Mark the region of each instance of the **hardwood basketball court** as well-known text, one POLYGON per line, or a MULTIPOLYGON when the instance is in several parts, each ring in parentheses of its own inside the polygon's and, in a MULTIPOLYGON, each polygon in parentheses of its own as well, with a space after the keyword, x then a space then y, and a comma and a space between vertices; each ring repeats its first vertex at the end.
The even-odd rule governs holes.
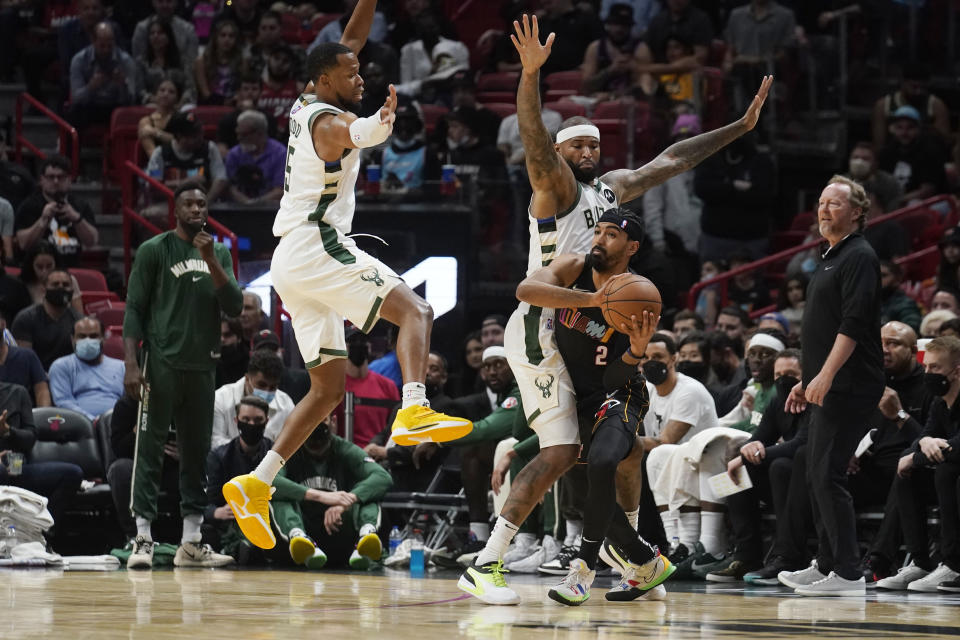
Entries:
POLYGON ((515 607, 489 607, 457 590, 455 571, 431 572, 426 579, 412 579, 406 571, 382 571, 367 573, 266 570, 159 570, 151 572, 66 572, 40 569, 0 570, 0 639, 51 638, 65 639, 138 638, 226 640, 323 638, 339 640, 457 638, 495 639, 540 638, 790 638, 960 638, 960 596, 872 592, 865 598, 800 598, 784 588, 667 581, 668 596, 665 602, 610 603, 602 597, 613 578, 598 578, 590 601, 579 607, 567 608, 546 598, 546 589, 559 580, 553 577, 507 576, 525 602, 515 607))

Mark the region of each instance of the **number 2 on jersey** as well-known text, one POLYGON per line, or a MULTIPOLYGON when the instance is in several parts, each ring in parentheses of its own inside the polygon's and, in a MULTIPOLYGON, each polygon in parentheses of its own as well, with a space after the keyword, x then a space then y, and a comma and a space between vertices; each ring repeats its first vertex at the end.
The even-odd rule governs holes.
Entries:
POLYGON ((608 347, 605 345, 598 345, 596 350, 595 361, 595 366, 606 366, 607 363, 606 360, 608 353, 608 347))

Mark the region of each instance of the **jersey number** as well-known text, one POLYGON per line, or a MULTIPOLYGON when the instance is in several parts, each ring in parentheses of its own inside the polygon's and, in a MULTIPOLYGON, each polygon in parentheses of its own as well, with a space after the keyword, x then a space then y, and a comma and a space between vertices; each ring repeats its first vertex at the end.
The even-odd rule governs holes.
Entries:
POLYGON ((606 366, 607 363, 606 360, 608 353, 608 347, 605 345, 598 345, 596 350, 595 361, 595 366, 606 366))
POLYGON ((603 208, 598 206, 593 209, 587 208, 582 210, 587 228, 590 229, 594 227, 599 219, 603 212, 603 208))
POLYGON ((291 145, 288 145, 285 166, 284 191, 289 193, 289 184, 291 169, 291 159, 294 154, 295 150, 291 145))

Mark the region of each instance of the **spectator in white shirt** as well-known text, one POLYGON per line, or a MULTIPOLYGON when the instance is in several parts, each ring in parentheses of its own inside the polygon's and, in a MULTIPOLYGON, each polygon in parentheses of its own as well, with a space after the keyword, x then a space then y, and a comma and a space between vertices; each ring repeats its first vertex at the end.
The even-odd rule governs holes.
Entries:
POLYGON ((269 407, 267 427, 264 436, 274 441, 281 430, 283 423, 294 407, 293 400, 285 393, 277 389, 283 375, 284 365, 277 353, 265 350, 258 350, 251 354, 247 374, 238 381, 224 385, 216 391, 211 448, 215 448, 227 443, 239 435, 236 424, 237 408, 243 397, 252 394, 267 402, 269 407))

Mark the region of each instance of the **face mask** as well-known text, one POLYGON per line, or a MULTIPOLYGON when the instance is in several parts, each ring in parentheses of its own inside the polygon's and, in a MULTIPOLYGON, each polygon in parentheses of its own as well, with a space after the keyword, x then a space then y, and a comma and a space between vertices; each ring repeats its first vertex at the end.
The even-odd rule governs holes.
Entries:
POLYGON ((66 307, 72 299, 73 291, 68 289, 47 289, 45 293, 45 300, 55 307, 66 307))
POLYGON ((251 423, 238 421, 238 428, 241 439, 247 446, 255 446, 262 440, 265 429, 265 424, 259 423, 251 423))
POLYGON ((856 179, 862 179, 868 176, 870 171, 870 163, 867 161, 860 158, 852 158, 849 163, 849 168, 851 176, 856 179))
POLYGON ((228 345, 223 345, 221 348, 221 361, 232 362, 238 361, 242 359, 243 353, 241 343, 237 343, 228 345))
POLYGON ((85 338, 77 341, 75 347, 75 353, 79 359, 87 362, 95 360, 100 356, 102 348, 102 343, 99 339, 93 338, 85 338))
POLYGON ((785 399, 800 380, 792 376, 784 375, 779 378, 775 381, 775 385, 778 397, 785 399))
POLYGON ((253 389, 252 392, 255 396, 263 400, 269 404, 272 402, 275 397, 276 393, 260 389, 253 389))
POLYGON ((351 363, 358 367, 362 366, 368 359, 369 355, 368 343, 361 341, 348 345, 348 358, 351 363))
POLYGON ((647 380, 654 385, 659 385, 666 381, 668 374, 667 365, 661 362, 652 360, 649 360, 642 365, 642 371, 647 380))
POLYGON ((927 390, 937 396, 944 396, 949 392, 950 386, 950 381, 945 375, 936 373, 928 373, 924 373, 923 379, 923 383, 927 390))
POLYGON ((459 147, 460 146, 460 142, 449 137, 447 139, 447 143, 448 149, 453 150, 459 147))
POLYGON ((679 373, 682 373, 699 381, 702 382, 706 379, 708 371, 708 366, 705 362, 684 361, 678 363, 676 368, 679 373))

